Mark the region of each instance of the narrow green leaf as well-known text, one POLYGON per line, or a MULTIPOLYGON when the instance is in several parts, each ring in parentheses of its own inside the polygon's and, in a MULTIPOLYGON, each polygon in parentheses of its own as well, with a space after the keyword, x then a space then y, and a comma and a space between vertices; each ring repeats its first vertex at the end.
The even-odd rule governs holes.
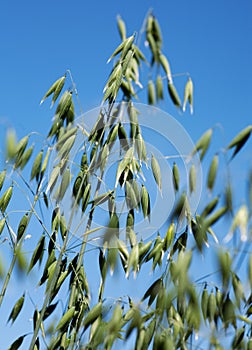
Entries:
POLYGON ((60 222, 60 209, 58 205, 56 205, 52 212, 51 223, 51 232, 52 232, 50 240, 51 242, 53 239, 53 245, 55 245, 55 238, 57 237, 54 237, 56 231, 57 233, 59 228, 60 222))
POLYGON ((150 241, 145 244, 141 244, 141 241, 139 244, 139 261, 142 261, 145 257, 146 255, 149 251, 152 245, 152 241, 150 241))
POLYGON ((57 263, 56 259, 55 261, 50 264, 50 266, 48 266, 47 273, 47 278, 46 293, 47 293, 50 287, 51 283, 52 280, 54 275, 57 263))
POLYGON ((136 134, 136 141, 135 143, 137 151, 138 156, 140 163, 140 165, 142 161, 147 162, 147 157, 146 146, 143 138, 140 132, 136 134))
POLYGON ((117 23, 118 29, 120 36, 123 41, 126 39, 126 27, 124 22, 120 16, 118 14, 117 19, 117 23))
POLYGON ((13 307, 8 319, 8 323, 11 319, 12 323, 16 320, 16 319, 21 311, 24 303, 25 298, 25 294, 23 294, 18 300, 15 304, 14 307, 13 307))
POLYGON ((50 175, 46 191, 46 195, 49 191, 50 192, 52 193, 53 189, 55 186, 58 179, 60 175, 60 171, 61 169, 60 165, 56 165, 53 169, 50 175))
POLYGON ((57 156, 61 159, 67 158, 67 157, 71 150, 75 142, 76 136, 76 134, 70 136, 64 143, 60 149, 57 156))
POLYGON ((194 164, 192 164, 189 172, 189 187, 190 193, 192 193, 196 191, 196 169, 194 164))
POLYGON ((205 286, 202 293, 201 298, 201 307, 203 318, 206 321, 208 313, 208 302, 209 298, 208 293, 206 286, 205 286))
MULTIPOLYGON (((105 236, 104 242, 105 242, 111 245, 111 247, 108 248, 107 261, 111 277, 114 273, 115 269, 118 262, 118 254, 119 252, 117 246, 115 247, 112 246, 116 244, 114 243, 116 242, 114 238, 115 236, 115 235, 112 231, 111 236, 112 237, 110 240, 106 239, 108 236, 107 237, 105 236), (111 243, 112 241, 112 245, 111 243)), ((118 234, 117 235, 118 237, 118 234)))
POLYGON ((36 264, 39 260, 41 262, 43 256, 45 244, 45 235, 43 234, 40 238, 38 243, 35 249, 31 258, 31 260, 28 269, 28 274, 31 270, 36 264))
POLYGON ((34 148, 33 144, 32 146, 27 149, 17 162, 16 166, 17 166, 18 168, 19 166, 22 171, 30 159, 32 155, 34 148))
POLYGON ((192 154, 193 156, 196 152, 201 151, 200 156, 200 160, 202 160, 205 154, 209 147, 213 131, 212 129, 208 129, 200 138, 197 142, 193 151, 192 150, 192 154))
POLYGON ((82 212, 86 212, 85 211, 88 205, 90 199, 91 191, 91 185, 89 182, 85 188, 83 195, 82 202, 82 212))
POLYGON ((18 161, 22 156, 25 150, 28 143, 29 137, 30 136, 26 136, 24 137, 17 143, 16 148, 16 162, 18 162, 18 161))
POLYGON ((108 200, 109 198, 114 192, 112 189, 111 191, 109 191, 100 195, 99 195, 92 200, 94 201, 90 201, 95 205, 100 205, 108 200))
POLYGON ((230 323, 231 324, 236 328, 236 322, 235 309, 234 305, 229 296, 229 294, 228 294, 222 306, 222 312, 224 324, 224 325, 226 329, 230 323))
POLYGON ((138 270, 139 254, 139 248, 137 244, 135 244, 132 248, 128 259, 128 263, 126 271, 125 277, 128 278, 131 268, 132 268, 134 272, 134 275, 135 277, 138 270))
POLYGON ((0 221, 0 236, 1 234, 2 233, 6 222, 6 218, 2 218, 0 221))
POLYGON ((143 349, 148 349, 149 346, 153 338, 156 326, 157 320, 155 316, 148 325, 146 329, 145 337, 144 342, 143 349))
POLYGON ((7 172, 5 168, 0 174, 0 192, 2 188, 6 177, 6 172, 7 172))
MULTIPOLYGON (((56 302, 56 303, 48 305, 45 310, 43 318, 43 321, 49 317, 53 312, 57 306, 58 304, 58 302, 56 302)), ((38 312, 41 313, 41 312, 42 311, 38 312)))
POLYGON ((108 135, 107 139, 107 143, 110 149, 111 149, 114 144, 114 142, 115 142, 118 135, 118 132, 119 124, 115 124, 111 129, 108 135))
POLYGON ((155 91, 155 87, 153 82, 154 81, 150 80, 148 82, 148 104, 150 105, 154 105, 156 101, 155 91))
POLYGON ((46 152, 43 162, 41 166, 41 173, 43 176, 45 172, 48 164, 49 158, 52 148, 50 147, 49 147, 46 152))
POLYGON ((59 79, 52 98, 52 102, 50 108, 52 108, 58 97, 62 90, 65 83, 66 75, 65 75, 59 79))
POLYGON ((190 112, 192 115, 193 111, 193 84, 191 78, 189 77, 187 82, 185 86, 184 95, 183 107, 183 111, 185 111, 186 107, 187 101, 189 101, 190 108, 190 112))
POLYGON ((83 323, 84 329, 87 329, 100 315, 101 317, 102 311, 102 302, 100 302, 94 306, 88 313, 84 319, 83 323))
POLYGON ((212 212, 216 207, 219 202, 219 196, 218 196, 214 198, 206 205, 206 206, 203 210, 201 214, 201 217, 204 218, 210 214, 212 213, 212 212))
POLYGON ((159 75, 157 75, 156 82, 155 87, 156 85, 156 92, 157 100, 162 100, 164 99, 163 86, 163 81, 161 76, 159 75))
POLYGON ((210 191, 213 189, 216 178, 218 166, 219 158, 218 160, 218 155, 215 155, 213 158, 211 163, 210 166, 207 177, 207 186, 210 191))
POLYGON ((166 234, 164 238, 163 245, 163 250, 166 251, 167 251, 169 247, 170 247, 174 240, 175 234, 175 224, 173 223, 171 223, 167 230, 166 234))
POLYGON ((57 281, 56 288, 55 286, 55 291, 58 291, 62 285, 68 275, 68 271, 67 270, 62 272, 61 273, 57 281))
POLYGON ((127 217, 126 224, 126 228, 130 228, 133 229, 134 227, 134 210, 132 209, 130 210, 129 211, 127 217))
POLYGON ((213 294, 213 290, 208 297, 207 310, 207 317, 210 323, 211 322, 214 320, 214 316, 216 311, 217 304, 216 301, 216 297, 214 293, 213 294))
POLYGON ((157 63, 158 59, 158 48, 154 38, 151 32, 148 32, 146 38, 150 48, 151 52, 153 56, 152 60, 153 62, 156 61, 157 63))
MULTIPOLYGON (((235 335, 232 342, 232 349, 239 349, 240 345, 242 345, 241 343, 243 340, 245 332, 245 326, 241 327, 243 328, 239 328, 238 331, 237 329, 235 335)), ((247 349, 249 350, 249 348, 247 345, 247 349)))
POLYGON ((159 60, 161 65, 165 72, 168 80, 168 82, 172 83, 172 78, 170 65, 167 58, 164 54, 160 54, 159 56, 159 60))
POLYGON ((172 170, 173 178, 173 184, 175 192, 177 192, 179 189, 180 181, 180 177, 178 167, 176 163, 174 161, 172 170))
POLYGON ((230 255, 231 254, 227 251, 223 252, 221 250, 218 254, 218 262, 221 273, 222 281, 224 287, 225 289, 228 285, 231 275, 231 267, 232 261, 230 255))
MULTIPOLYGON (((54 103, 60 93, 63 87, 65 80, 66 76, 64 75, 65 76, 61 77, 53 83, 53 84, 45 94, 40 103, 41 105, 45 100, 49 96, 54 93, 53 100, 54 103)), ((53 103, 52 104, 53 106, 53 103)))
POLYGON ((106 143, 102 149, 100 155, 100 162, 99 167, 100 165, 100 171, 102 172, 104 171, 108 160, 109 154, 109 147, 107 143, 106 143))
POLYGON ((105 256, 103 253, 101 249, 99 249, 99 263, 100 273, 103 281, 105 281, 106 277, 107 269, 107 264, 105 256))
POLYGON ((139 125, 138 122, 138 117, 139 111, 134 107, 133 103, 129 103, 128 106, 128 112, 130 120, 130 137, 131 139, 135 139, 139 125))
POLYGON ((123 60, 121 61, 122 63, 122 71, 117 77, 116 85, 118 89, 120 87, 122 80, 122 79, 127 73, 128 68, 131 68, 131 64, 134 53, 134 52, 131 48, 127 53, 123 60))
POLYGON ((7 160, 11 160, 15 157, 16 153, 16 134, 14 130, 13 129, 9 129, 7 130, 6 139, 6 156, 7 160))
POLYGON ((152 153, 151 160, 151 166, 153 175, 156 182, 160 191, 162 190, 162 186, 161 173, 160 167, 158 162, 154 155, 152 153))
POLYGON ((118 135, 121 147, 126 151, 129 149, 128 138, 126 131, 123 125, 121 123, 119 124, 118 135))
POLYGON ((134 148, 132 147, 130 147, 125 154, 124 158, 122 160, 118 165, 117 171, 116 174, 115 187, 117 187, 119 182, 119 180, 123 172, 128 164, 132 162, 134 153, 134 148))
POLYGON ((205 222, 207 228, 208 227, 214 225, 227 211, 227 207, 222 207, 220 208, 214 212, 211 216, 207 218, 205 222))
POLYGON ((174 253, 178 250, 178 251, 185 250, 187 245, 188 233, 189 232, 185 231, 178 237, 174 244, 170 253, 171 258, 172 257, 174 253))
POLYGON ((18 227, 17 234, 17 241, 19 241, 22 237, 26 229, 28 223, 29 213, 26 213, 21 219, 21 220, 18 227))
POLYGON ((158 278, 147 290, 144 295, 142 299, 143 300, 149 298, 148 306, 150 306, 153 302, 157 296, 159 292, 163 285, 163 283, 162 278, 158 278))
POLYGON ((231 149, 235 147, 232 157, 233 159, 235 156, 245 144, 249 137, 251 133, 252 129, 252 125, 249 125, 244 129, 236 136, 233 139, 228 146, 227 149, 231 149))
POLYGON ((128 339, 134 329, 137 329, 138 335, 139 333, 139 332, 142 327, 142 318, 139 309, 134 307, 133 310, 131 321, 131 322, 128 327, 126 331, 125 338, 126 339, 128 339))
POLYGON ((71 137, 77 134, 78 128, 79 127, 71 127, 71 128, 67 130, 65 128, 63 135, 58 138, 56 146, 56 150, 59 151, 66 141, 71 137))
POLYGON ((82 192, 84 191, 83 185, 84 185, 84 175, 83 171, 81 171, 78 173, 73 185, 73 190, 72 192, 74 197, 77 198, 77 202, 79 202, 80 199, 83 194, 82 192))
POLYGON ((133 35, 127 38, 117 47, 108 60, 107 63, 109 63, 112 59, 114 57, 122 51, 122 59, 127 53, 127 52, 130 48, 133 43, 135 36, 136 35, 133 35))
POLYGON ((252 253, 250 253, 248 267, 248 273, 249 283, 252 290, 252 253))
POLYGON ((35 177, 37 178, 39 176, 41 168, 42 163, 43 151, 42 149, 37 155, 33 163, 33 164, 31 172, 30 181, 34 179, 35 177))
POLYGON ((59 196, 58 194, 57 200, 60 201, 62 200, 70 184, 71 178, 71 173, 69 167, 67 167, 67 168, 64 172, 60 185, 59 192, 59 196))
POLYGON ((3 214, 6 211, 7 207, 8 206, 10 201, 12 197, 13 191, 13 185, 12 185, 4 192, 3 196, 0 199, 0 209, 2 212, 3 214))
POLYGON ((154 15, 153 17, 152 26, 152 31, 154 38, 158 45, 159 50, 160 49, 162 44, 162 38, 161 29, 157 19, 154 15))
POLYGON ((68 309, 59 322, 56 328, 56 330, 61 330, 66 329, 69 325, 70 324, 75 312, 75 306, 74 306, 69 309, 68 309))
POLYGON ((24 335, 23 335, 16 339, 11 345, 8 349, 9 350, 18 350, 22 344, 24 339, 25 338, 27 334, 26 334, 24 335))
POLYGON ((142 183, 141 194, 141 203, 142 211, 145 219, 147 216, 150 221, 150 197, 148 192, 145 186, 142 183))
POLYGON ((170 82, 168 84, 168 91, 171 99, 176 107, 181 107, 181 103, 180 98, 176 89, 174 85, 170 82))
POLYGON ((246 301, 243 285, 240 279, 237 274, 233 273, 232 274, 232 284, 236 300, 238 307, 240 307, 240 301, 242 300, 244 302, 246 301))
POLYGON ((60 118, 64 119, 66 116, 72 104, 72 92, 68 91, 65 91, 60 100, 56 109, 56 115, 60 118))
MULTIPOLYGON (((115 242, 119 236, 119 218, 117 214, 117 213, 114 212, 111 216, 105 233, 103 238, 103 242, 110 243, 112 242, 112 246, 113 245, 117 242, 115 242)), ((114 261, 116 260, 116 256, 115 256, 111 259, 114 261)))
POLYGON ((126 202, 129 209, 133 209, 138 207, 139 202, 138 201, 138 197, 137 197, 133 187, 132 184, 132 182, 126 181, 125 184, 125 192, 126 202))

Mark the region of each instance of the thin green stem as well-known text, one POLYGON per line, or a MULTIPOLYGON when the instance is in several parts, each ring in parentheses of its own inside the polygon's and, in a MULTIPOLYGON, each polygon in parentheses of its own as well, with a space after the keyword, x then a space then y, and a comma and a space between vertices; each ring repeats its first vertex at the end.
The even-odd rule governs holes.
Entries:
POLYGON ((140 46, 142 36, 145 32, 145 29, 147 21, 148 18, 153 11, 153 10, 151 7, 147 12, 145 16, 140 30, 139 33, 137 40, 137 46, 140 46))
POLYGON ((50 300, 50 298, 54 291, 57 283, 60 272, 60 267, 63 255, 64 255, 66 248, 68 240, 69 231, 68 230, 65 236, 63 246, 60 252, 55 269, 55 271, 45 299, 40 313, 40 317, 38 318, 31 342, 29 348, 29 350, 33 350, 34 348, 37 337, 47 306, 50 300))
POLYGON ((33 350, 37 337, 46 308, 50 300, 50 298, 54 291, 57 283, 60 272, 60 267, 62 260, 63 256, 66 251, 67 246, 68 242, 69 234, 73 219, 74 215, 74 210, 75 206, 77 203, 78 194, 77 194, 75 202, 69 220, 66 233, 64 238, 63 245, 60 251, 58 259, 56 265, 54 274, 45 299, 41 310, 39 319, 37 321, 36 325, 30 345, 29 350, 33 350))
POLYGON ((80 112, 83 116, 84 113, 83 110, 79 97, 75 82, 74 82, 71 71, 69 70, 71 69, 67 69, 67 74, 68 72, 72 85, 74 94, 75 94, 77 102, 79 106, 80 112))
POLYGON ((17 256, 17 254, 16 253, 21 246, 25 237, 25 233, 31 218, 34 211, 35 206, 39 198, 39 196, 38 194, 40 190, 40 184, 39 182, 37 189, 31 209, 31 210, 28 216, 27 225, 25 229, 22 237, 18 243, 14 247, 14 253, 12 258, 11 263, 5 278, 3 286, 0 293, 0 307, 1 307, 10 279, 16 262, 17 256))
POLYGON ((5 279, 4 282, 0 295, 0 306, 2 305, 3 299, 5 295, 10 279, 11 275, 15 265, 16 259, 16 250, 14 250, 14 252, 11 263, 9 268, 5 279))
MULTIPOLYGON (((95 208, 95 204, 93 202, 90 212, 83 239, 81 246, 76 269, 78 272, 81 267, 82 264, 85 251, 87 242, 88 233, 90 230, 93 218, 93 216, 95 208)), ((70 297, 69 299, 68 308, 71 308, 73 305, 76 292, 77 284, 77 280, 76 278, 73 282, 71 289, 70 297)), ((97 183, 94 198, 98 195, 104 173, 103 171, 98 179, 97 177, 97 183)), ((77 334, 77 332, 76 331, 72 336, 71 343, 73 347, 74 345, 77 334)), ((109 107, 107 115, 110 116, 112 110, 114 105, 114 101, 109 107)), ((104 129, 101 136, 100 135, 100 140, 102 140, 103 135, 105 131, 105 127, 104 129)), ((91 162, 89 166, 90 169, 91 167, 93 162, 95 157, 94 157, 91 162)))

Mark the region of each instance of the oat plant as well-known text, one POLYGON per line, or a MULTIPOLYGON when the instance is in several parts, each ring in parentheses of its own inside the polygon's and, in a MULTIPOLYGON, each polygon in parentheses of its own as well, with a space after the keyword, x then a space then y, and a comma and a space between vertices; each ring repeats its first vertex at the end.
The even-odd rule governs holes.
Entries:
POLYGON ((170 52, 165 52, 160 26, 153 12, 149 12, 140 31, 128 33, 122 17, 116 18, 121 40, 107 61, 110 72, 105 82, 100 105, 94 112, 91 125, 86 111, 80 108, 81 102, 70 69, 56 80, 42 98, 43 108, 51 101, 52 122, 45 137, 34 131, 18 140, 14 130, 7 130, 6 137, 5 158, 0 176, 0 231, 6 242, 11 258, 8 266, 1 269, 0 307, 4 303, 11 284, 19 286, 13 275, 17 269, 22 278, 30 281, 31 290, 20 290, 19 300, 15 300, 5 320, 14 325, 20 319, 30 319, 26 334, 15 334, 9 349, 137 349, 252 349, 251 331, 252 295, 252 255, 250 251, 251 233, 251 192, 252 176, 248 178, 248 201, 239 206, 232 200, 230 165, 250 137, 252 126, 240 131, 229 144, 211 154, 211 146, 215 131, 214 127, 206 131, 199 139, 189 153, 180 157, 187 163, 189 171, 182 174, 180 162, 167 151, 164 158, 171 167, 169 189, 175 198, 171 211, 162 225, 145 237, 141 231, 141 221, 153 228, 155 196, 164 196, 165 181, 169 175, 162 170, 159 157, 148 146, 151 140, 146 140, 138 102, 148 103, 151 112, 157 106, 176 107, 179 115, 193 113, 193 79, 189 73, 177 74, 168 59, 170 52), (191 197, 195 195, 199 182, 197 164, 203 168, 202 194, 202 199, 195 210, 191 210, 191 197), (113 277, 125 286, 124 294, 111 297, 109 286, 113 277), (141 286, 142 293, 137 299, 132 297, 126 287, 131 283, 141 286), (206 273, 195 279, 198 263, 206 273), (97 283, 90 282, 92 271, 98 270, 97 283), (113 164, 112 176, 106 175, 113 164), (218 187, 218 181, 225 176, 222 185, 218 187))

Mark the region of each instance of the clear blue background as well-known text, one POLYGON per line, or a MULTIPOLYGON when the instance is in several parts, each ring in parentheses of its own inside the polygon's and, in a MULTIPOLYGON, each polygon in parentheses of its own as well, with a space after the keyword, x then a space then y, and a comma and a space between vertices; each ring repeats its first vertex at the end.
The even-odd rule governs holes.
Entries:
MULTIPOLYGON (((107 59, 120 41, 116 26, 116 17, 119 13, 126 22, 129 35, 140 30, 147 11, 152 8, 161 26, 164 40, 164 52, 168 56, 174 73, 189 72, 193 79, 195 87, 195 113, 191 117, 188 112, 182 115, 178 113, 168 100, 159 106, 179 120, 195 142, 208 127, 220 124, 223 128, 217 128, 214 137, 216 149, 224 147, 238 131, 251 123, 252 117, 251 107, 252 57, 252 3, 248 0, 237 1, 233 0, 193 1, 182 0, 174 1, 80 1, 1 1, 0 8, 0 31, 1 35, 0 56, 0 118, 1 130, 0 134, 2 138, 7 127, 14 126, 19 137, 35 130, 47 135, 53 113, 49 109, 49 103, 39 106, 41 98, 50 85, 68 69, 72 72, 84 112, 101 104, 103 86, 112 66, 106 65, 107 59)), ((1 336, 0 349, 6 349, 16 335, 22 334, 23 329, 15 329, 15 335, 11 326, 5 326, 7 316, 16 298, 23 291, 24 281, 20 281, 20 290, 14 290, 14 283, 10 290, 11 295, 4 307, 5 317, 1 316, 0 332, 1 336)), ((239 160, 235 164, 234 169, 240 172, 235 184, 239 189, 247 171, 251 165, 251 142, 245 148, 239 160)), ((184 81, 181 77, 176 77, 175 82, 181 94, 184 81)), ((142 102, 146 101, 146 90, 139 94, 142 102)), ((245 193, 241 191, 241 203, 245 193)))

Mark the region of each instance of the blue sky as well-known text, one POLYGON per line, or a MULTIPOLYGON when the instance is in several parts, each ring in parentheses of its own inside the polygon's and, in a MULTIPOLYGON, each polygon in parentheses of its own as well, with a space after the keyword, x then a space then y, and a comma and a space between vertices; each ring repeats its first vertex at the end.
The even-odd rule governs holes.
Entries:
MULTIPOLYGON (((237 132, 252 122, 251 104, 252 58, 251 38, 252 34, 252 3, 248 0, 238 1, 188 1, 184 0, 172 1, 94 1, 86 2, 79 0, 71 2, 65 0, 36 2, 31 1, 2 1, 0 5, 0 29, 1 35, 0 58, 0 70, 1 82, 0 87, 1 105, 0 110, 1 138, 8 126, 15 126, 19 138, 32 131, 39 131, 46 136, 52 116, 48 102, 39 107, 39 102, 51 83, 70 69, 74 78, 84 112, 100 105, 102 97, 102 91, 111 68, 106 62, 108 58, 120 41, 116 26, 116 17, 119 13, 126 22, 129 35, 140 30, 147 11, 152 8, 162 28, 165 53, 169 58, 174 73, 189 72, 195 84, 195 113, 191 117, 188 112, 182 115, 167 101, 159 106, 180 121, 195 142, 206 129, 218 124, 222 126, 217 128, 214 137, 216 149, 224 147, 237 132)), ((252 166, 250 155, 251 141, 244 149, 239 161, 234 162, 234 170, 239 169, 239 177, 233 184, 238 185, 237 181, 245 178, 246 170, 252 166)), ((6 349, 13 335, 7 326, 5 345, 1 336, 1 346, 6 349)), ((174 81, 181 93, 185 81, 178 76, 174 81)), ((144 103, 146 99, 146 90, 139 95, 144 103)), ((12 306, 6 305, 6 310, 12 306)))
MULTIPOLYGON (((191 118, 183 116, 181 120, 187 129, 194 129, 193 136, 197 137, 202 130, 220 122, 232 136, 237 129, 236 124, 241 127, 248 123, 251 115, 249 102, 250 92, 251 70, 250 66, 252 51, 250 40, 252 28, 251 17, 251 2, 221 1, 189 1, 163 2, 159 1, 97 2, 88 2, 76 1, 72 4, 65 0, 52 2, 46 1, 40 4, 30 1, 23 2, 13 1, 1 3, 1 31, 2 35, 1 46, 1 119, 5 119, 19 130, 23 128, 27 131, 33 129, 46 130, 50 116, 48 106, 38 107, 41 97, 52 82, 69 68, 73 74, 84 110, 88 110, 100 104, 102 89, 111 67, 106 64, 106 60, 119 42, 119 36, 116 27, 116 15, 120 13, 127 23, 129 34, 139 29, 149 8, 153 8, 162 28, 164 40, 164 51, 169 57, 174 73, 189 71, 195 82, 195 115, 191 118)), ((181 81, 177 77, 177 85, 181 81)), ((170 108, 169 112, 175 112, 170 108)))

